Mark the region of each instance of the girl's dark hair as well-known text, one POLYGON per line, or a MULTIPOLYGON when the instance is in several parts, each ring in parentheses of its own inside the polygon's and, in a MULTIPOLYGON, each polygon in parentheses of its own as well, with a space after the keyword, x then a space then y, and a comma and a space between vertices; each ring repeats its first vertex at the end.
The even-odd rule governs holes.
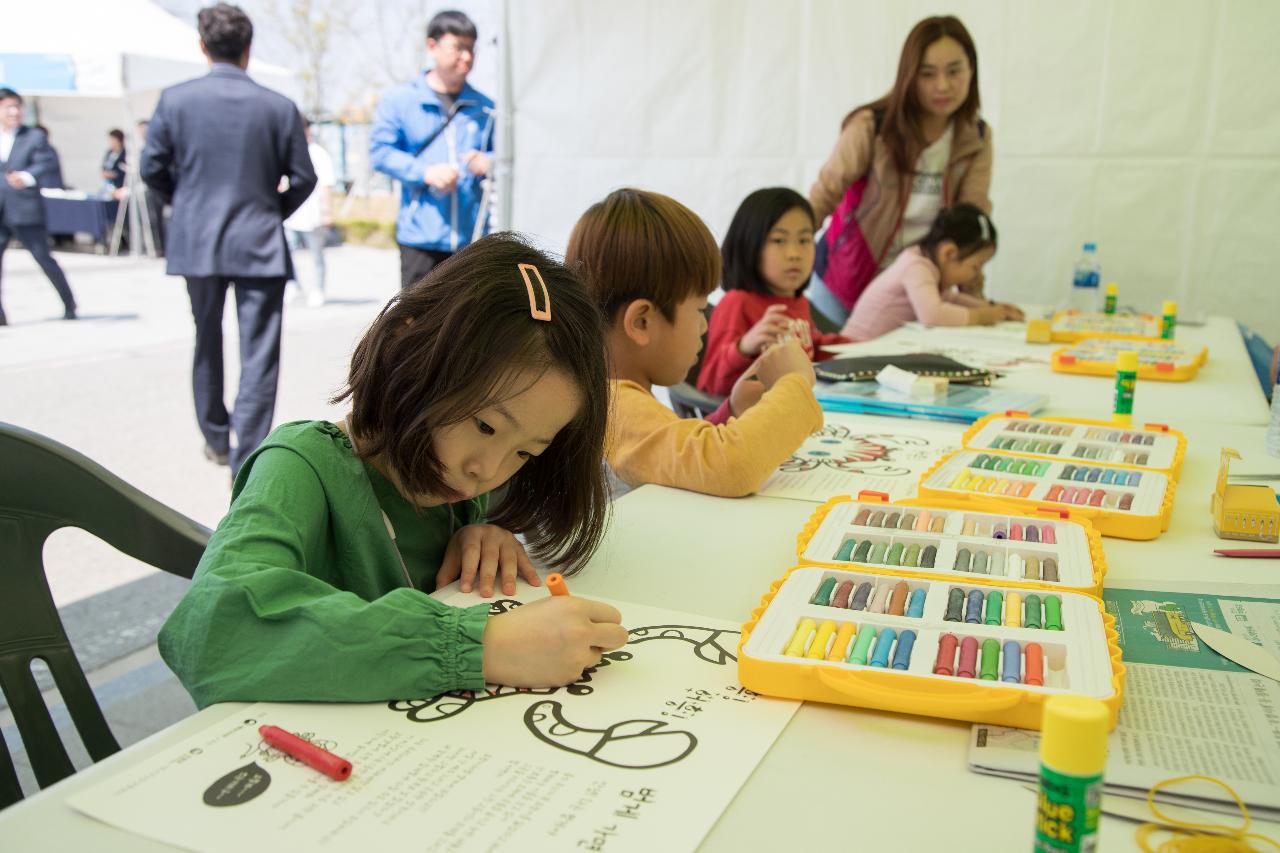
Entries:
POLYGON ((966 202, 941 210, 927 234, 918 243, 925 255, 936 261, 936 249, 943 240, 950 240, 958 247, 960 258, 965 258, 987 247, 995 249, 997 245, 997 231, 989 216, 977 206, 966 202))
POLYGON ((936 16, 921 20, 910 32, 903 47, 894 85, 888 94, 849 113, 844 120, 844 125, 859 111, 870 108, 875 116, 877 131, 890 153, 899 174, 908 175, 914 173, 918 156, 926 145, 918 122, 922 107, 917 98, 915 83, 927 48, 940 39, 947 37, 955 39, 962 47, 970 64, 971 76, 969 92, 954 115, 955 119, 968 122, 976 120, 980 107, 978 64, 975 43, 962 22, 954 16, 936 16))
POLYGON ((433 450, 433 434, 525 389, 515 385, 522 371, 561 370, 573 380, 582 398, 581 409, 544 452, 528 460, 508 482, 506 497, 491 522, 524 535, 532 553, 545 562, 577 571, 597 548, 606 524, 609 494, 603 461, 608 395, 603 322, 595 302, 574 272, 512 233, 497 233, 467 246, 387 304, 354 350, 347 386, 330 402, 352 401, 351 423, 362 459, 383 458, 409 492, 447 494, 441 462, 433 450), (529 293, 518 264, 537 266, 550 296, 551 321, 532 318, 529 293))
MULTIPOLYGON (((754 191, 744 199, 735 213, 722 244, 722 264, 723 268, 722 289, 727 290, 742 290, 769 295, 769 290, 759 273, 760 254, 771 230, 786 213, 797 208, 803 209, 813 224, 814 216, 813 209, 806 198, 790 188, 774 187, 754 191)), ((803 293, 808 281, 796 293, 803 293)))

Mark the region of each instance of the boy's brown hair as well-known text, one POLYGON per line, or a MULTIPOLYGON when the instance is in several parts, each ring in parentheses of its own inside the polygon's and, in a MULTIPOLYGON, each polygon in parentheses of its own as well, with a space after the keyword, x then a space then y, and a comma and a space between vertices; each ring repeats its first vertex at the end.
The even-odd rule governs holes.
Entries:
POLYGON ((508 480, 506 496, 490 522, 523 535, 537 558, 576 570, 586 562, 601 540, 608 514, 609 490, 602 463, 608 396, 603 322, 590 294, 573 271, 511 233, 497 233, 467 246, 389 302, 356 346, 346 387, 330 402, 352 401, 351 425, 359 437, 358 454, 364 459, 383 457, 409 491, 441 495, 447 488, 432 437, 438 428, 458 423, 487 407, 522 390, 513 383, 519 372, 558 369, 569 376, 582 394, 582 410, 556 436, 546 451, 530 459, 508 480), (519 263, 536 265, 550 295, 551 321, 535 320, 519 263))
POLYGON ((709 229, 693 211, 667 195, 624 187, 589 208, 577 222, 570 237, 565 258, 568 265, 577 269, 595 296, 607 323, 615 322, 618 311, 636 299, 651 300, 668 321, 674 321, 676 307, 691 295, 708 296, 719 283, 721 271, 720 251, 709 229))

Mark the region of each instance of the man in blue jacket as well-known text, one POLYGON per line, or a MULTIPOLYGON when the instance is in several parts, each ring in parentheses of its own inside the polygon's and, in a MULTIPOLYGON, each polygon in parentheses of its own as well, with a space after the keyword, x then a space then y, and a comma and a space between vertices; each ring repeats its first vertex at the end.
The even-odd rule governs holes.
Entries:
POLYGON ((424 74, 387 92, 379 103, 370 136, 370 156, 373 167, 400 182, 401 198, 396 231, 400 252, 402 290, 425 276, 433 267, 470 242, 477 229, 477 222, 487 215, 482 181, 490 173, 493 136, 493 101, 465 82, 474 64, 477 34, 474 23, 460 11, 444 11, 433 17, 428 26, 426 45, 433 66, 424 74))
MULTIPOLYGON (((59 169, 57 155, 48 143, 46 133, 41 129, 23 126, 23 99, 15 90, 0 87, 0 261, 11 237, 15 235, 29 252, 58 292, 64 307, 64 319, 76 320, 76 303, 63 272, 49 252, 45 213, 39 187, 52 178, 54 169, 59 169)), ((0 306, 0 326, 7 325, 6 315, 0 306)))
POLYGON ((274 413, 279 365, 283 293, 293 269, 282 223, 309 196, 317 181, 308 152, 303 120, 292 101, 253 82, 246 73, 254 28, 240 8, 221 3, 201 10, 197 18, 201 45, 212 66, 208 75, 164 89, 150 122, 139 171, 146 186, 174 206, 166 247, 167 273, 185 277, 196 327, 193 384, 197 418, 206 443, 205 455, 214 462, 231 465, 233 474, 269 432, 274 413), (222 319, 228 287, 235 288, 241 355, 239 391, 230 414, 224 402, 222 319), (281 178, 288 178, 288 188, 280 193, 281 178))

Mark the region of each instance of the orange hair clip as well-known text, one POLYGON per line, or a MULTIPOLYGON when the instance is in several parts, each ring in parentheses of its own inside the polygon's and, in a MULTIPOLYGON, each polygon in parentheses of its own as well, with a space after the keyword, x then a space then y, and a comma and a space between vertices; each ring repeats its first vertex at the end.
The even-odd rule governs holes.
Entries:
POLYGON ((544 281, 537 267, 531 264, 521 263, 517 265, 528 291, 531 316, 535 319, 546 321, 551 321, 551 309, 549 293, 544 281), (539 309, 536 293, 530 274, 535 278, 543 296, 544 309, 539 309))

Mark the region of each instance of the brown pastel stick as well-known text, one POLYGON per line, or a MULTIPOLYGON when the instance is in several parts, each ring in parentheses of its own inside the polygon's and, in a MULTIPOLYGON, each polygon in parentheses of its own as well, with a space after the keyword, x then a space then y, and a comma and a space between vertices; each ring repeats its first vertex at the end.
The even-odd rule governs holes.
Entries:
POLYGON ((902 616, 905 612, 905 606, 909 589, 906 582, 898 582, 894 587, 892 592, 888 609, 888 614, 902 616))

